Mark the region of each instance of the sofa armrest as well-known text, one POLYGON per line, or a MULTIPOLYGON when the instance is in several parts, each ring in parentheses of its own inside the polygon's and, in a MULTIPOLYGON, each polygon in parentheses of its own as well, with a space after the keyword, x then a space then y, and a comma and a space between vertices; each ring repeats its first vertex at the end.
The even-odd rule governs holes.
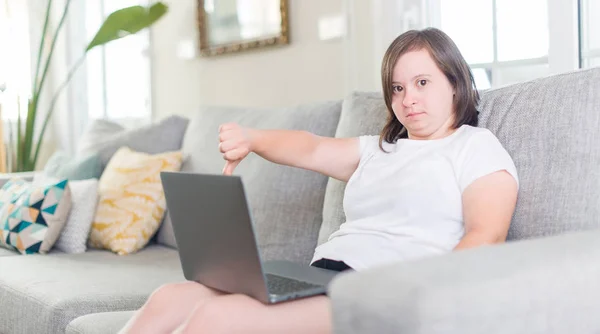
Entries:
POLYGON ((36 173, 37 172, 18 172, 14 173, 0 173, 0 187, 2 187, 6 182, 15 177, 21 178, 26 180, 27 181, 32 181, 36 173))
POLYGON ((587 231, 534 240, 513 242, 506 244, 461 251, 417 261, 376 268, 362 272, 343 273, 333 281, 329 289, 332 303, 334 332, 348 334, 363 333, 591 333, 600 328, 600 318, 597 313, 600 307, 600 231, 587 231))

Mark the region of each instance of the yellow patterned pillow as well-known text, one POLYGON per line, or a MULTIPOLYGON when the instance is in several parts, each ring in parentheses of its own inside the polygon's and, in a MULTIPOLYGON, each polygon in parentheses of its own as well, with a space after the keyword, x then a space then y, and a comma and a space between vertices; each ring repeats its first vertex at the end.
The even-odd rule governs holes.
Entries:
POLYGON ((163 189, 160 178, 160 171, 179 171, 182 161, 182 153, 178 151, 152 155, 133 151, 127 147, 122 147, 112 157, 103 173, 99 182, 99 201, 89 240, 90 247, 108 249, 121 255, 133 253, 143 248, 158 229, 163 217, 166 205, 163 189))

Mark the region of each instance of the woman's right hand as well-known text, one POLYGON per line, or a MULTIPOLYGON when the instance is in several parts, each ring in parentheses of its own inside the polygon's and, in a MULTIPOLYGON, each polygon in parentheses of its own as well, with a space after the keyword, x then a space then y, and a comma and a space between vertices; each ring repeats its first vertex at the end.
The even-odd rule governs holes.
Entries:
POLYGON ((219 149, 223 156, 226 162, 223 172, 224 175, 231 175, 237 166, 252 150, 251 135, 251 129, 242 127, 236 123, 228 123, 220 125, 219 129, 219 149))

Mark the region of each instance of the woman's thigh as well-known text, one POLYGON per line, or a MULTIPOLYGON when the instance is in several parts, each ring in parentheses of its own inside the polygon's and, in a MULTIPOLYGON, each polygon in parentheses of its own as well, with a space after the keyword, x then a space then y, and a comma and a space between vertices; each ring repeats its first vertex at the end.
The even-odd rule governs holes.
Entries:
POLYGON ((224 294, 216 290, 204 286, 195 282, 183 282, 163 285, 154 291, 150 296, 142 308, 138 311, 121 332, 122 333, 158 333, 171 332, 183 323, 190 315, 197 305, 224 294))
POLYGON ((185 333, 238 334, 236 333, 255 334, 285 333, 289 334, 298 333, 331 333, 331 316, 329 299, 325 296, 319 296, 301 299, 274 305, 266 305, 248 296, 231 294, 206 300, 202 303, 197 304, 191 315, 175 333, 185 333))
POLYGON ((163 310, 168 310, 172 309, 177 311, 190 310, 200 301, 207 298, 217 297, 224 294, 224 293, 195 282, 189 281, 187 282, 167 284, 160 287, 152 293, 147 302, 146 306, 163 310))

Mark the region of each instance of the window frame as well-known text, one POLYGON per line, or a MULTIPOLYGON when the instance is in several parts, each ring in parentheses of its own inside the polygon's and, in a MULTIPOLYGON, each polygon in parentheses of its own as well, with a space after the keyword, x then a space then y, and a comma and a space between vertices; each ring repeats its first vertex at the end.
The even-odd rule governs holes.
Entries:
POLYGON ((587 0, 577 0, 578 6, 578 22, 580 50, 580 56, 579 60, 580 64, 580 68, 583 68, 585 62, 594 59, 600 58, 600 47, 596 48, 587 48, 589 41, 584 41, 585 38, 589 39, 588 35, 591 30, 589 26, 585 26, 589 23, 589 19, 591 18, 589 5, 591 1, 587 0))
MULTIPOLYGON (((549 41, 548 55, 543 57, 504 61, 498 61, 498 53, 496 0, 491 0, 493 13, 493 49, 494 61, 490 63, 477 63, 469 64, 472 69, 480 68, 491 70, 491 87, 498 87, 497 79, 499 75, 499 71, 504 68, 534 65, 541 65, 548 64, 550 75, 574 70, 581 67, 580 34, 580 1, 548 0, 548 21, 553 23, 548 25, 549 41)), ((449 0, 423 0, 423 7, 427 13, 425 22, 426 26, 441 27, 441 21, 440 2, 449 0)), ((600 56, 600 50, 596 53, 600 56)))

